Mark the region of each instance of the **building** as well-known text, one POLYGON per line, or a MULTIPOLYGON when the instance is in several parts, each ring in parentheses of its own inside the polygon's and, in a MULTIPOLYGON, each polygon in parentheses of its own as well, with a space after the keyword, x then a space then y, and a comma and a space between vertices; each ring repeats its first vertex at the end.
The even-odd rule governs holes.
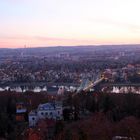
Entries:
POLYGON ((57 94, 58 95, 63 95, 65 90, 64 87, 65 86, 60 86, 62 87, 59 87, 57 94))
POLYGON ((40 119, 44 119, 48 118, 49 119, 59 120, 63 119, 63 114, 62 103, 58 102, 53 102, 55 103, 50 103, 40 104, 37 109, 30 112, 28 116, 29 121, 29 125, 30 127, 34 127, 40 119))
POLYGON ((27 110, 24 103, 20 102, 21 103, 17 103, 16 106, 16 121, 21 122, 21 121, 25 121, 25 117, 26 117, 27 110))

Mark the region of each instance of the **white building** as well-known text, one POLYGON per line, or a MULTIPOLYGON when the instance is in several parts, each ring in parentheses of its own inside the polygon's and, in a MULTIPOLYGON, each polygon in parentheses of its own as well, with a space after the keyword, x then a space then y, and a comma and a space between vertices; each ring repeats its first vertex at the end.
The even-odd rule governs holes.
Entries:
POLYGON ((58 102, 54 102, 56 103, 50 103, 40 104, 36 110, 30 112, 28 116, 29 120, 29 125, 30 127, 35 126, 39 119, 43 119, 47 118, 51 119, 60 120, 63 118, 63 114, 62 103, 58 102))
POLYGON ((59 95, 63 95, 65 90, 64 87, 65 86, 60 86, 57 93, 59 95))

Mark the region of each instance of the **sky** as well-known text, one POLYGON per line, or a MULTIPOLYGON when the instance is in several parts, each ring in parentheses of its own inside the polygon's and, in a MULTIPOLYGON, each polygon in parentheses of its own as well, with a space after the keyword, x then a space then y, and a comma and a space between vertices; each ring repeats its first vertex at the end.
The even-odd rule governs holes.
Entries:
POLYGON ((140 44, 140 20, 139 16, 140 12, 140 0, 0 0, 0 48, 17 48, 26 46, 30 47, 49 46, 58 46, 85 45, 92 45, 115 44, 140 44))

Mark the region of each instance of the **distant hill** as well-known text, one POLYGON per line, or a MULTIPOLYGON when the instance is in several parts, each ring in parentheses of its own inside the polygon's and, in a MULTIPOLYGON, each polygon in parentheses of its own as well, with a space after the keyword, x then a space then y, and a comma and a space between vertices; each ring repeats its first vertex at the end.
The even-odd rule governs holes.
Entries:
POLYGON ((45 54, 58 53, 64 52, 75 53, 82 52, 80 53, 84 52, 88 52, 102 50, 127 50, 125 49, 129 50, 140 49, 140 44, 130 44, 126 45, 95 45, 79 46, 63 46, 47 47, 42 47, 26 48, 19 48, 15 49, 5 48, 0 48, 0 55, 4 55, 19 54, 22 52, 30 55, 45 54))

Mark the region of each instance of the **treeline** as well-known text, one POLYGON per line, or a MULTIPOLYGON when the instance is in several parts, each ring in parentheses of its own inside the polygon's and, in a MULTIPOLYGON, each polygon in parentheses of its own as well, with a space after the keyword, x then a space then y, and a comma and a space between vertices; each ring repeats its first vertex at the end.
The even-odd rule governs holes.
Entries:
POLYGON ((117 139, 112 139, 116 136, 121 136, 126 138, 121 140, 140 140, 140 131, 139 133, 140 127, 140 121, 138 118, 130 116, 123 119, 117 122, 112 122, 109 120, 108 119, 104 113, 98 113, 100 112, 96 113, 92 116, 86 120, 80 120, 70 124, 66 125, 61 132, 57 135, 56 134, 55 140, 115 140, 117 139))
POLYGON ((6 96, 2 95, 0 97, 0 139, 3 138, 7 139, 12 140, 16 138, 16 126, 15 128, 16 124, 15 118, 16 110, 16 98, 15 98, 10 95, 6 96))
POLYGON ((73 107, 75 111, 76 110, 78 114, 87 110, 93 113, 97 112, 101 112, 105 114, 105 115, 109 117, 109 120, 114 121, 119 121, 125 117, 132 116, 136 116, 134 117, 140 118, 140 95, 131 93, 127 94, 110 94, 104 93, 98 94, 92 93, 94 94, 88 93, 84 93, 84 92, 74 96, 71 94, 68 95, 67 100, 65 100, 65 106, 69 106, 72 110, 73 107))
POLYGON ((78 115, 78 117, 74 117, 72 123, 65 125, 64 129, 57 135, 56 140, 98 140, 111 140, 115 136, 121 136, 130 137, 136 140, 140 140, 140 131, 139 133, 140 125, 140 95, 136 94, 109 94, 103 93, 99 94, 83 93, 85 92, 76 95, 74 94, 69 94, 65 103, 65 105, 69 106, 69 109, 65 109, 68 110, 64 112, 64 118, 67 122, 71 121, 70 118, 71 112, 73 112, 78 115), (90 115, 81 120, 81 113, 83 116, 84 113, 88 111, 92 112, 90 115))

